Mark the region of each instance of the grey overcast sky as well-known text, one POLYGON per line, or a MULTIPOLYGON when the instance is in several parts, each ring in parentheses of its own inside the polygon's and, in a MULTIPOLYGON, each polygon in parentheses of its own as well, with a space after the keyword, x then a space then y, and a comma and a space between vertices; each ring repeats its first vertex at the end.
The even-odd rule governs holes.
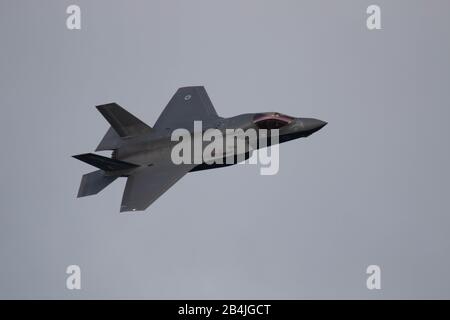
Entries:
POLYGON ((24 1, 0 0, 0 131, 2 139, 0 197, 0 298, 191 298, 328 298, 450 298, 450 153, 449 148, 450 126, 450 1, 283 0, 95 1, 24 1), (330 124, 309 138, 280 145, 280 172, 273 176, 260 176, 258 166, 238 166, 189 174, 142 214, 118 214, 125 180, 117 181, 95 197, 75 198, 81 176, 93 169, 69 156, 93 151, 109 126, 93 106, 115 101, 152 126, 177 87, 204 84, 219 114, 226 117, 248 112, 277 111, 295 116, 320 118, 330 124), (381 6, 382 30, 369 31, 366 27, 366 9, 371 3, 381 6), (67 265, 80 265, 82 290, 68 291, 65 286, 67 265), (66 9, 71 3, 81 6, 82 30, 66 29, 66 9), (381 266, 382 290, 366 289, 366 266, 373 264, 381 266))

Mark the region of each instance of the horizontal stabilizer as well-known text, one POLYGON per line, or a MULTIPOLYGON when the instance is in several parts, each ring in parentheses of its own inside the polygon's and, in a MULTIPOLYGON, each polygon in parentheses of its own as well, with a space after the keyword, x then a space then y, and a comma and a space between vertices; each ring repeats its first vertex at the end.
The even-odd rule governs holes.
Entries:
POLYGON ((115 171, 131 169, 138 167, 138 165, 118 160, 113 159, 106 157, 90 153, 83 154, 72 156, 75 158, 98 168, 105 171, 115 171))
POLYGON ((78 193, 77 197, 81 197, 88 196, 96 194, 102 190, 114 181, 118 176, 105 176, 100 169, 98 170, 84 175, 83 174, 78 193))
POLYGON ((105 118, 110 124, 119 136, 123 138, 135 136, 152 131, 152 128, 121 107, 121 106, 116 103, 110 103, 108 104, 100 105, 96 107, 99 111, 105 118))

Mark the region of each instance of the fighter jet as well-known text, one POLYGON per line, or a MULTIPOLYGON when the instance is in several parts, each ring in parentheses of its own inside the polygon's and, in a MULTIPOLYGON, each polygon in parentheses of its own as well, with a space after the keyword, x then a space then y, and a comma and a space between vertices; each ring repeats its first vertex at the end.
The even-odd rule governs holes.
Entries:
MULTIPOLYGON (((225 161, 218 163, 205 162, 201 163, 189 163, 175 164, 171 157, 171 150, 176 142, 172 141, 171 135, 174 130, 183 128, 190 132, 194 132, 195 126, 194 121, 202 121, 202 130, 214 128, 225 134, 226 130, 230 128, 253 129, 257 131, 265 130, 278 129, 280 143, 308 136, 324 127, 327 123, 318 119, 308 118, 297 118, 274 112, 252 113, 243 114, 228 118, 220 117, 217 113, 204 87, 200 86, 178 88, 152 128, 134 116, 116 103, 112 103, 96 106, 98 110, 109 123, 110 127, 95 151, 112 150, 111 158, 91 153, 72 156, 99 169, 90 173, 83 175, 79 186, 78 197, 82 197, 97 194, 119 177, 127 177, 120 210, 121 212, 132 211, 141 211, 147 208, 180 179, 189 172, 217 168, 232 165, 225 161)), ((253 149, 245 148, 245 159, 250 158, 252 150, 262 147, 257 143, 253 149)), ((215 157, 229 157, 230 153, 216 154, 215 157)))

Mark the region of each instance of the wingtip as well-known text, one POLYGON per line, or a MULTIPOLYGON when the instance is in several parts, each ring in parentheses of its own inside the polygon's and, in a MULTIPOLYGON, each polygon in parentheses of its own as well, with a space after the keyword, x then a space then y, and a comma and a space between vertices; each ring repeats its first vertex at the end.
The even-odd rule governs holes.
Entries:
POLYGON ((178 88, 178 90, 194 89, 203 89, 206 87, 202 85, 198 85, 196 86, 183 86, 178 88))
POLYGON ((126 206, 121 206, 120 211, 120 213, 131 213, 140 212, 144 211, 142 209, 130 208, 126 206))

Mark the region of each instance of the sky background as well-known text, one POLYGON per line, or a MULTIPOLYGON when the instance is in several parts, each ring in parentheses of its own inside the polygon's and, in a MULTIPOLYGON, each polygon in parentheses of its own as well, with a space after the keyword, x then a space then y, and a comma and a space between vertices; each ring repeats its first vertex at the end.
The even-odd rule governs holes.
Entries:
POLYGON ((205 0, 173 1, 24 1, 0 0, 0 132, 2 139, 0 193, 0 298, 37 298, 242 299, 450 298, 450 152, 449 148, 450 126, 450 1, 316 1, 205 0), (119 179, 97 196, 76 199, 81 175, 94 169, 70 156, 93 151, 109 126, 93 106, 115 101, 151 126, 179 86, 204 85, 220 116, 227 117, 249 112, 278 111, 292 116, 319 118, 330 124, 309 138, 280 145, 280 172, 273 176, 260 176, 258 166, 239 166, 188 174, 142 214, 119 214, 124 179, 119 179), (381 7, 382 30, 370 31, 366 28, 366 8, 373 3, 381 7), (71 3, 81 6, 82 30, 66 29, 66 9, 71 3), (381 266, 381 290, 366 289, 366 267, 372 264, 381 266), (82 290, 66 290, 67 265, 80 265, 82 290))

